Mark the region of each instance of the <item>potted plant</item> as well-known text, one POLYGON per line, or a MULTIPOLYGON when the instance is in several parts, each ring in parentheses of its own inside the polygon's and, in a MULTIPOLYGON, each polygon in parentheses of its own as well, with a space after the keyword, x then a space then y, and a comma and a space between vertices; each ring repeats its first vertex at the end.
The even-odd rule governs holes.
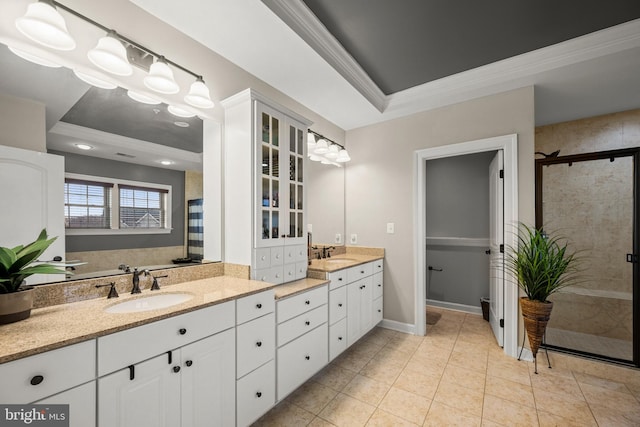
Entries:
POLYGON ((34 274, 64 274, 65 270, 55 266, 37 261, 44 251, 55 241, 57 237, 49 238, 44 228, 36 240, 26 245, 22 245, 12 248, 0 247, 0 324, 12 323, 29 317, 33 304, 33 287, 26 286, 25 279, 34 274))
POLYGON ((520 305, 525 327, 536 366, 537 374, 537 363, 536 356, 547 326, 553 306, 549 296, 576 281, 577 261, 575 253, 568 252, 566 241, 560 237, 548 235, 541 230, 521 224, 518 235, 518 248, 509 248, 505 257, 505 269, 513 274, 519 287, 527 295, 520 298, 520 305))

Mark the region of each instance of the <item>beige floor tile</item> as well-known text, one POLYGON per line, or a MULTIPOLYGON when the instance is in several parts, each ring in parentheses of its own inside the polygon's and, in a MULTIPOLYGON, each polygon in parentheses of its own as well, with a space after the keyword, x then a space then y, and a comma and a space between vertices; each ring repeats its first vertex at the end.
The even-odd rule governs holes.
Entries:
POLYGON ((413 352, 407 352, 400 350, 395 349, 387 346, 383 348, 374 355, 373 359, 384 361, 388 361, 395 364, 404 365, 412 358, 413 352))
POLYGON ((404 371, 413 372, 430 376, 439 380, 442 376, 446 367, 446 362, 436 361, 438 360, 430 361, 416 360, 412 358, 407 364, 404 368, 404 371))
POLYGON ((314 418, 313 414, 295 405, 284 402, 283 401, 253 424, 254 427, 296 427, 308 425, 314 418))
POLYGON ((482 423, 481 426, 484 427, 509 427, 502 424, 497 423, 493 421, 486 419, 482 419, 482 423))
POLYGON ((442 377, 442 381, 447 381, 454 382, 464 387, 483 392, 485 387, 485 382, 486 378, 485 374, 458 366, 450 364, 446 367, 442 377))
POLYGON ((350 353, 346 353, 337 357, 333 363, 338 365, 345 369, 353 371, 358 372, 371 360, 371 357, 366 356, 359 354, 355 354, 352 352, 350 353))
POLYGON ((360 370, 360 374, 381 382, 389 384, 393 384, 405 366, 401 365, 398 365, 391 362, 383 362, 373 359, 360 370))
POLYGON ((481 418, 477 416, 467 415, 452 407, 448 406, 433 400, 425 421, 423 425, 427 427, 440 427, 444 426, 451 427, 479 427, 481 424, 481 418))
POLYGON ((498 377, 487 376, 485 394, 501 398, 520 405, 535 408, 535 402, 532 387, 498 377))
POLYGON ((305 383, 290 395, 286 400, 290 403, 294 404, 311 413, 318 415, 323 408, 337 395, 337 391, 316 381, 310 380, 305 383))
POLYGON ((338 394, 324 409, 320 414, 321 418, 339 427, 351 427, 364 426, 375 410, 375 407, 353 398, 344 394, 338 394))
POLYGON ((368 427, 408 427, 417 426, 417 424, 412 423, 404 419, 390 413, 380 409, 376 409, 376 410, 372 416, 369 420, 366 425, 368 427))
POLYGON ((411 359, 417 360, 428 361, 437 361, 443 364, 447 363, 451 355, 452 348, 448 348, 440 347, 434 345, 428 342, 425 342, 419 346, 417 350, 412 354, 411 359))
POLYGON ((640 403, 640 385, 630 384, 626 384, 626 385, 629 390, 640 403))
POLYGON ((540 427, 597 427, 597 423, 593 419, 592 423, 585 423, 585 421, 575 421, 571 420, 543 411, 538 410, 538 419, 540 427))
POLYGON ((536 403, 536 409, 543 411, 548 412, 561 417, 566 418, 574 422, 594 423, 594 418, 585 400, 581 401, 572 396, 554 393, 544 389, 534 388, 534 396, 536 403))
POLYGON ((573 374, 579 385, 583 384, 587 384, 596 386, 608 389, 614 391, 625 393, 631 393, 630 389, 623 383, 610 380, 606 379, 583 373, 578 372, 573 374))
POLYGON ((640 421, 640 404, 633 395, 626 391, 622 392, 611 390, 607 388, 600 387, 588 384, 582 384, 581 388, 587 402, 591 406, 598 405, 606 408, 611 411, 619 413, 640 421))
POLYGON ((313 377, 314 380, 337 391, 341 391, 355 376, 357 372, 343 368, 339 365, 332 363, 326 367, 313 377))
POLYGON ((504 425, 516 427, 531 427, 538 426, 538 419, 536 409, 532 407, 528 407, 490 395, 485 395, 482 415, 483 419, 487 419, 504 425))
POLYGON ((463 387, 455 383, 445 381, 441 381, 434 397, 434 400, 462 411, 463 412, 475 416, 482 416, 483 394, 484 393, 463 387))
POLYGON ((421 373, 405 369, 401 373, 392 386, 421 396, 432 400, 439 384, 440 378, 421 373))
POLYGON ((361 375, 356 375, 346 387, 341 392, 362 401, 371 405, 377 406, 382 400, 391 387, 390 384, 381 382, 361 375))
POLYGON ((531 384, 535 391, 537 390, 559 394, 579 400, 585 400, 579 385, 573 376, 565 376, 556 372, 553 373, 545 371, 538 374, 531 374, 531 384))
POLYGON ((482 351, 477 354, 466 352, 457 351, 454 349, 451 354, 449 361, 449 363, 455 365, 480 372, 486 373, 487 367, 487 353, 482 351))
POLYGON ((488 366, 487 373, 487 377, 495 377, 504 379, 531 387, 531 379, 527 365, 522 361, 519 367, 515 367, 512 363, 492 363, 490 359, 488 366))
POLYGON ((640 416, 636 413, 626 411, 621 412, 607 405, 591 404, 590 407, 594 415, 599 427, 635 427, 640 426, 640 416))
POLYGON ((312 421, 308 426, 309 427, 336 427, 331 423, 319 417, 315 417, 312 421))
POLYGON ((385 411, 418 425, 422 425, 428 412, 431 402, 431 400, 397 388, 392 387, 378 407, 385 411))

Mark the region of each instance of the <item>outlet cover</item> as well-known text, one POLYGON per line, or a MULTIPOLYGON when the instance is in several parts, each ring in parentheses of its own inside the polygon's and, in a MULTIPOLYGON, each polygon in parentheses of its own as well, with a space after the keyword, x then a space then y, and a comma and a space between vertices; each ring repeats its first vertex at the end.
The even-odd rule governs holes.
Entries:
POLYGON ((357 234, 351 234, 350 239, 350 243, 353 244, 357 244, 357 234))
POLYGON ((342 242, 342 238, 341 233, 336 233, 334 243, 339 244, 343 243, 342 242))
POLYGON ((395 224, 393 223, 387 223, 387 233, 390 234, 394 234, 395 230, 395 224))

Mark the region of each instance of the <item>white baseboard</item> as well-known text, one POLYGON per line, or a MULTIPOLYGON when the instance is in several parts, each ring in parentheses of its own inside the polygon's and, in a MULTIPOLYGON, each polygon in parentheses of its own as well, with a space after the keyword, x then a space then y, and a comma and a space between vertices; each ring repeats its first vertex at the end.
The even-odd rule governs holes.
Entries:
POLYGON ((522 351, 522 355, 521 355, 520 359, 526 361, 531 362, 534 360, 533 355, 530 349, 526 348, 520 347, 518 349, 518 353, 519 355, 521 350, 522 351))
POLYGON ((415 335, 416 331, 415 329, 415 325, 413 324, 404 323, 386 319, 384 319, 377 325, 383 328, 405 333, 415 335))
POLYGON ((447 302, 440 301, 436 300, 428 299, 427 298, 426 303, 427 306, 431 306, 449 309, 463 312, 467 313, 476 314, 482 315, 482 308, 480 307, 473 306, 462 304, 447 302))

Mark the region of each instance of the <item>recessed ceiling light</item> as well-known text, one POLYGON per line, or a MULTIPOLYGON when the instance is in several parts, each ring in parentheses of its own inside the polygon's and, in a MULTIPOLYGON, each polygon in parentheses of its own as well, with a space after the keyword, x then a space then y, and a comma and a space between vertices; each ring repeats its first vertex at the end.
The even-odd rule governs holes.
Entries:
POLYGON ((82 150, 89 150, 93 149, 93 147, 89 145, 85 144, 78 143, 73 145, 77 146, 76 147, 82 150))
POLYGON ((185 128, 190 126, 189 123, 182 121, 177 121, 173 124, 179 127, 185 128))
POLYGON ((168 165, 174 164, 173 163, 173 162, 168 160, 164 160, 160 162, 162 164, 167 166, 168 165))

